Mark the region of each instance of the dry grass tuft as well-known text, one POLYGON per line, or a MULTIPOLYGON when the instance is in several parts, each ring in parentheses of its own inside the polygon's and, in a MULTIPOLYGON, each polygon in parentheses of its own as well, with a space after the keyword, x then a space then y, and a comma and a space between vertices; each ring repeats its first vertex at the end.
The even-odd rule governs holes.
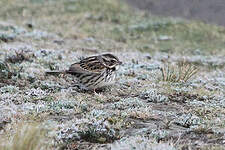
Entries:
POLYGON ((7 138, 7 137, 0 138, 0 149, 3 150, 40 150, 45 149, 47 145, 45 143, 44 145, 45 134, 46 132, 39 126, 41 125, 33 124, 24 124, 20 125, 12 136, 7 138))
POLYGON ((186 82, 195 75, 197 74, 198 70, 194 65, 187 63, 185 61, 181 61, 183 62, 180 62, 176 65, 167 64, 162 67, 161 69, 162 79, 163 81, 174 82, 186 82))

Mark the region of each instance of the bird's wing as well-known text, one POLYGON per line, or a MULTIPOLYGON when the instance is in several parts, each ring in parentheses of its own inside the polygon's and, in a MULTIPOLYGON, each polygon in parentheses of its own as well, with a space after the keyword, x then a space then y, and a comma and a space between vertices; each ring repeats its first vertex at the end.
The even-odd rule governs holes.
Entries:
POLYGON ((91 56, 93 57, 89 57, 84 59, 79 62, 80 67, 85 70, 87 71, 94 72, 98 73, 103 71, 105 67, 101 60, 99 59, 102 57, 96 56, 91 56))
POLYGON ((75 63, 71 65, 69 69, 70 70, 65 71, 68 73, 73 74, 91 74, 95 73, 97 74, 101 73, 104 68, 99 67, 84 63, 75 63))

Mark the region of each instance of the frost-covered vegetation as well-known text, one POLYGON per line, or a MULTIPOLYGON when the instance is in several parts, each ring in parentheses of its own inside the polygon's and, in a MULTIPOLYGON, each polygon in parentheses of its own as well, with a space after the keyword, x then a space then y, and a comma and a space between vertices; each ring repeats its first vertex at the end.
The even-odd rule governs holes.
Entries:
POLYGON ((101 149, 124 150, 133 149, 154 150, 163 149, 167 150, 182 149, 224 149, 225 139, 225 72, 225 35, 225 31, 223 27, 179 19, 171 18, 160 18, 138 11, 134 11, 121 1, 111 0, 19 0, 12 1, 0 0, 0 149, 7 150, 15 149, 19 150, 38 149, 101 149), (46 76, 44 71, 51 70, 65 70, 73 63, 83 57, 108 52, 116 54, 123 63, 118 72, 116 84, 101 91, 96 94, 83 91, 76 86, 77 80, 72 75, 46 76))

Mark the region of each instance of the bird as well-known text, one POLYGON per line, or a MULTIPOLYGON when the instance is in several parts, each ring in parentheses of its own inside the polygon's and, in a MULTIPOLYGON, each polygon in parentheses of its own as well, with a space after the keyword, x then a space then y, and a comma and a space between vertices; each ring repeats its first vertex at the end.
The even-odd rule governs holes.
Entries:
POLYGON ((78 62, 71 64, 71 65, 68 70, 62 71, 47 71, 46 74, 51 74, 60 74, 58 73, 69 74, 73 75, 77 78, 81 85, 82 85, 86 88, 85 89, 94 91, 96 94, 95 90, 100 89, 100 88, 114 84, 116 76, 116 72, 118 71, 119 67, 122 63, 115 55, 109 53, 105 53, 107 54, 104 54, 92 56, 82 59, 78 62))

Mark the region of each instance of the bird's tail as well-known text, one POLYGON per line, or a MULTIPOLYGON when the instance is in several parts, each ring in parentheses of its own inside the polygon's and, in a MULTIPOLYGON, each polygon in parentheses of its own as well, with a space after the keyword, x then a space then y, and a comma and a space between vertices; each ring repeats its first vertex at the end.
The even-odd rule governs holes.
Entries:
POLYGON ((64 70, 54 70, 50 71, 46 71, 45 74, 46 75, 54 75, 65 74, 67 72, 64 70))

